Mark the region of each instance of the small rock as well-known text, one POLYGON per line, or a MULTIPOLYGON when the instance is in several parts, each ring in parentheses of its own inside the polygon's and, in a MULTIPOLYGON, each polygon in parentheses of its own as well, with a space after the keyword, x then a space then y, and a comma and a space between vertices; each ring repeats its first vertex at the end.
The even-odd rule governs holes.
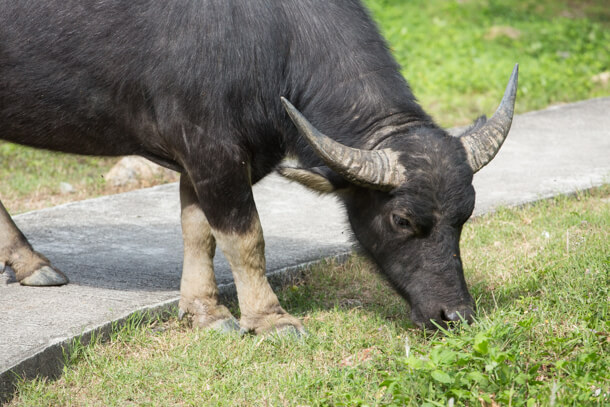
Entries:
POLYGON ((76 192, 75 191, 75 188, 70 184, 66 182, 61 182, 59 185, 60 192, 63 196, 64 195, 76 192))
POLYGON ((504 36, 514 40, 519 39, 522 35, 521 31, 513 27, 507 26, 492 26, 487 32, 484 37, 484 38, 489 40, 493 40, 499 37, 504 36))
POLYGON ((340 305, 350 308, 355 308, 362 307, 363 304, 362 301, 361 301, 357 299, 343 299, 340 303, 340 305))
POLYGON ((121 186, 129 184, 135 184, 141 181, 154 179, 155 177, 163 175, 163 172, 172 173, 172 171, 156 164, 142 157, 136 156, 128 156, 123 158, 116 164, 112 168, 104 177, 107 183, 113 186, 121 186))
POLYGON ((594 83, 597 83, 603 86, 607 86, 610 81, 610 71, 606 71, 599 74, 593 76, 591 79, 594 83))

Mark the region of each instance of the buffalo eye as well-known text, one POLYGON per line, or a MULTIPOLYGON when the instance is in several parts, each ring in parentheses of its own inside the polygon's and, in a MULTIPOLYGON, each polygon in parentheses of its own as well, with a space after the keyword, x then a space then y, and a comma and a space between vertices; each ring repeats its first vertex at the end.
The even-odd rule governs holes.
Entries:
POLYGON ((392 221, 394 225, 397 229, 405 231, 408 230, 413 230, 413 227, 409 219, 397 214, 392 214, 392 221))

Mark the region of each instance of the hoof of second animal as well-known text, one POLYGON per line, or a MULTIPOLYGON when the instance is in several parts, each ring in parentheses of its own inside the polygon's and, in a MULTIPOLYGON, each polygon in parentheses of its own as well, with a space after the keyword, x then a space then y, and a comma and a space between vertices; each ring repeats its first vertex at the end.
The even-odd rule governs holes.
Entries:
POLYGON ((31 286, 58 286, 67 284, 69 281, 67 277, 60 271, 56 270, 49 266, 43 266, 37 270, 29 276, 20 281, 20 285, 31 286))

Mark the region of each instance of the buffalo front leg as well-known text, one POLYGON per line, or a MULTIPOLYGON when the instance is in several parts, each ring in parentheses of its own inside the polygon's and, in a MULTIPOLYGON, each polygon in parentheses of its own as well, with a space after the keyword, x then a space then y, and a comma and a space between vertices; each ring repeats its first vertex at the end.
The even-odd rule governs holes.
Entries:
POLYGON ((23 234, 17 227, 0 201, 0 272, 3 272, 6 266, 10 266, 14 270, 17 279, 22 285, 33 286, 54 286, 68 284, 68 279, 64 274, 52 266, 47 258, 33 249, 23 234))
POLYGON ((262 230, 257 213, 253 212, 250 227, 241 233, 236 231, 230 232, 213 230, 219 245, 230 264, 233 274, 236 287, 241 314, 240 324, 243 330, 259 334, 269 332, 293 333, 299 335, 305 332, 300 321, 288 313, 282 308, 265 275, 266 265, 264 251, 264 242, 262 230))
POLYGON ((226 150, 222 145, 208 145, 208 158, 192 162, 186 166, 201 206, 209 223, 216 241, 230 265, 234 279, 241 313, 240 324, 242 330, 259 334, 269 332, 292 332, 298 334, 304 332, 301 322, 282 308, 266 277, 265 246, 263 235, 252 191, 248 158, 239 156, 239 152, 226 150))
POLYGON ((216 244, 208 222, 200 206, 191 182, 186 174, 182 174, 180 180, 181 220, 184 249, 184 258, 180 292, 181 296, 179 301, 180 317, 186 314, 191 318, 194 326, 216 329, 225 332, 232 331, 240 329, 237 321, 226 307, 218 302, 218 291, 213 266, 213 260, 216 244))

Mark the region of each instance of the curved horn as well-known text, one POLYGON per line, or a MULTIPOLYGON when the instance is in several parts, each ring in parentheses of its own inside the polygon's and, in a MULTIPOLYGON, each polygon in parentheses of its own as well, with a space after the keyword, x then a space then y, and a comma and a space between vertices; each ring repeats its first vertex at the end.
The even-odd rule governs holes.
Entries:
POLYGON ((318 156, 333 170, 350 182, 357 185, 382 190, 391 190, 405 182, 404 168, 398 161, 398 154, 390 149, 374 150, 363 150, 350 147, 337 142, 319 131, 286 99, 282 97, 281 99, 285 109, 302 136, 306 139, 318 156))
POLYGON ((492 160, 497 153, 507 136, 511 126, 512 121, 517 90, 518 76, 518 63, 514 68, 500 105, 490 120, 486 122, 483 126, 467 134, 460 138, 462 144, 466 150, 468 162, 474 173, 478 171, 492 160))

